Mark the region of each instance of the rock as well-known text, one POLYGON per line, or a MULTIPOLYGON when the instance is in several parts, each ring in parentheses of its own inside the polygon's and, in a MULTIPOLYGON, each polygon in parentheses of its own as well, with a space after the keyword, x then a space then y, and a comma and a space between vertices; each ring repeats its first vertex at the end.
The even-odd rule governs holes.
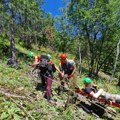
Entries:
POLYGON ((64 101, 60 101, 60 100, 56 102, 57 107, 62 106, 66 105, 65 104, 64 101))

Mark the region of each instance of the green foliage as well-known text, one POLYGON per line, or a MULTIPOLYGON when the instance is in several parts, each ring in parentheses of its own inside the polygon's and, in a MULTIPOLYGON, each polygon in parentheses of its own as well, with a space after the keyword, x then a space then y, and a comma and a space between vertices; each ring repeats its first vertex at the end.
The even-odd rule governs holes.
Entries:
MULTIPOLYGON (((5 86, 6 89, 8 89, 14 94, 16 88, 18 88, 22 86, 24 89, 24 90, 19 92, 19 95, 26 95, 30 97, 29 95, 31 94, 35 94, 37 95, 37 99, 33 99, 35 98, 31 97, 32 102, 27 100, 24 100, 14 99, 18 104, 21 103, 20 105, 24 107, 29 114, 35 119, 45 119, 47 120, 49 118, 53 120, 59 120, 64 119, 68 120, 75 119, 81 119, 82 116, 86 118, 84 119, 95 119, 94 116, 84 115, 85 113, 80 109, 75 109, 75 104, 71 104, 65 111, 64 108, 64 107, 51 104, 48 104, 47 100, 43 98, 43 96, 41 92, 34 89, 35 88, 35 84, 32 84, 32 80, 35 79, 31 74, 30 71, 31 67, 30 69, 26 64, 26 59, 22 59, 24 60, 20 61, 21 64, 20 65, 22 69, 18 69, 12 68, 6 65, 5 66, 5 61, 0 61, 1 66, 0 69, 0 84, 3 88, 5 86)), ((8 120, 13 118, 16 119, 23 119, 23 118, 27 120, 31 119, 29 115, 24 113, 23 109, 22 109, 15 105, 16 104, 12 102, 8 99, 2 100, 0 99, 2 109, 0 111, 3 120, 5 119, 9 119, 8 120), (7 108, 7 112, 6 110, 7 108)), ((57 61, 56 56, 58 57, 60 53, 55 53, 54 51, 41 47, 41 52, 43 51, 52 53, 52 59, 58 64, 59 62, 59 58, 57 61)), ((101 87, 107 90, 106 87, 108 83, 106 83, 106 82, 96 78, 97 79, 93 79, 94 82, 101 88, 101 87)), ((112 88, 107 92, 115 93, 119 92, 119 88, 112 84, 108 84, 110 85, 107 87, 112 88)), ((63 101, 66 100, 66 95, 64 94, 61 96, 54 95, 52 98, 56 101, 63 100, 63 101)), ((86 74, 82 74, 80 78, 79 77, 77 83, 81 89, 82 87, 83 89, 84 85, 82 79, 85 75, 86 74)), ((74 57, 73 55, 69 54, 67 55, 71 58, 74 57)), ((53 89, 54 90, 54 82, 52 87, 53 89)), ((32 50, 32 51, 37 52, 36 50, 32 50)), ((24 49, 23 47, 24 51, 26 51, 25 47, 24 49)), ((3 99, 3 96, 0 97, 1 98, 3 99)), ((55 86, 56 88, 57 86, 57 85, 55 86)))
MULTIPOLYGON (((76 55, 79 59, 78 48, 81 47, 82 57, 82 62, 88 65, 90 72, 97 72, 101 69, 107 72, 111 72, 114 62, 115 53, 116 45, 120 36, 119 24, 119 20, 120 16, 119 12, 120 0, 108 0, 110 1, 102 0, 71 0, 69 4, 65 8, 61 8, 61 12, 64 14, 60 17, 56 17, 54 20, 51 15, 46 13, 40 8, 43 4, 43 0, 12 0, 8 1, 2 0, 0 2, 0 31, 0 59, 1 57, 0 66, 0 86, 2 87, 9 88, 10 92, 14 93, 16 88, 23 87, 25 89, 18 94, 30 96, 28 94, 36 92, 38 98, 35 101, 32 97, 32 102, 21 100, 14 99, 16 101, 22 103, 23 107, 37 120, 42 119, 46 120, 49 118, 53 120, 59 120, 63 119, 67 120, 76 119, 82 119, 80 118, 82 111, 80 110, 75 110, 73 104, 65 110, 63 109, 65 108, 52 105, 49 105, 40 93, 42 92, 34 90, 35 85, 31 82, 34 78, 31 74, 31 68, 29 68, 27 64, 31 64, 32 60, 27 59, 26 55, 31 51, 39 55, 43 53, 49 53, 52 55, 52 59, 54 63, 59 64, 59 55, 61 54, 56 51, 64 52, 68 51, 68 58, 73 59, 76 57, 72 55, 76 55), (11 36, 14 37, 18 58, 20 58, 20 68, 16 69, 6 65, 6 60, 10 55, 9 50, 3 52, 4 48, 10 46, 9 40, 11 36), (12 34, 10 27, 14 29, 12 34), (55 28, 54 23, 56 26, 55 28)), ((7 99, 3 100, 3 96, 1 96, 2 100, 1 105, 0 116, 2 120, 11 119, 19 120, 25 118, 23 119, 29 120, 30 118, 29 114, 27 115, 14 103, 7 99)), ((120 93, 119 89, 114 82, 110 84, 98 78, 95 78, 94 81, 98 86, 109 92, 114 93, 120 93)), ((81 79, 86 76, 86 74, 82 74, 77 82, 80 88, 85 87, 81 79)), ((67 99, 65 94, 61 96, 55 96, 52 98, 56 100, 63 99, 67 99)), ((118 67, 115 74, 119 76, 119 69, 120 63, 118 60, 118 67)), ((94 116, 89 116, 85 119, 94 119, 94 116)))
POLYGON ((5 55, 9 55, 10 54, 9 51, 9 44, 7 43, 9 43, 8 39, 5 38, 4 33, 1 37, 0 35, 0 58, 1 58, 5 55))
MULTIPOLYGON (((25 76, 25 74, 28 69, 24 64, 22 68, 22 65, 21 65, 22 69, 18 69, 12 68, 4 64, 6 64, 4 61, 2 64, 2 61, 0 61, 1 65, 0 70, 1 74, 0 75, 0 85, 5 85, 9 87, 10 86, 13 88, 17 86, 17 87, 20 86, 24 86, 22 85, 28 86, 28 85, 32 86, 31 85, 27 83, 31 83, 30 82, 27 76, 25 76), (21 73, 25 73, 22 75, 21 77, 21 73)), ((22 64, 24 63, 20 63, 22 64)))
POLYGON ((1 120, 7 120, 5 119, 9 120, 13 118, 15 120, 20 120, 21 116, 20 118, 20 112, 21 112, 20 108, 17 107, 14 103, 6 101, 5 101, 1 103, 1 108, 3 108, 3 109, 0 116, 1 120))
POLYGON ((73 51, 73 45, 74 47, 73 41, 70 36, 70 33, 74 32, 70 30, 72 30, 72 27, 69 23, 68 25, 67 16, 67 12, 65 8, 62 8, 61 11, 63 14, 61 17, 58 17, 58 16, 54 18, 55 24, 57 24, 56 27, 58 31, 57 32, 57 37, 54 42, 55 42, 55 47, 57 47, 57 50, 64 53, 65 52, 69 52, 69 53, 73 51))
POLYGON ((77 35, 78 37, 78 42, 76 42, 76 46, 81 43, 81 49, 84 54, 83 57, 85 56, 87 59, 89 67, 90 73, 90 74, 95 72, 96 70, 96 74, 100 69, 103 69, 105 72, 110 71, 112 70, 114 61, 113 61, 115 54, 114 50, 116 49, 116 45, 119 39, 120 34, 119 23, 119 17, 118 10, 119 12, 120 1, 116 0, 118 1, 109 0, 111 1, 101 0, 94 0, 90 1, 86 0, 87 1, 79 0, 80 1, 72 0, 69 4, 67 8, 68 18, 69 24, 73 26, 74 33, 75 39, 77 35), (104 66, 106 65, 107 67, 104 66), (109 52, 108 50, 109 48, 109 52))
POLYGON ((31 44, 34 43, 37 47, 40 43, 40 45, 48 44, 49 43, 49 39, 53 39, 52 36, 54 35, 52 35, 54 31, 55 27, 54 28, 53 25, 53 22, 50 15, 49 14, 45 14, 41 7, 43 4, 43 0, 38 1, 34 0, 27 1, 21 0, 13 0, 11 1, 5 1, 5 5, 1 0, 0 5, 1 5, 0 8, 1 9, 0 13, 2 17, 0 18, 2 31, 1 34, 5 34, 6 35, 10 38, 12 34, 13 39, 14 38, 18 38, 17 39, 16 41, 20 43, 23 47, 31 48, 31 44), (13 31, 11 34, 11 27, 13 27, 13 31), (9 14, 5 14, 7 13, 8 10, 9 12, 9 14), (52 26, 53 28, 51 30, 52 26), (45 40, 47 41, 44 41, 45 40))

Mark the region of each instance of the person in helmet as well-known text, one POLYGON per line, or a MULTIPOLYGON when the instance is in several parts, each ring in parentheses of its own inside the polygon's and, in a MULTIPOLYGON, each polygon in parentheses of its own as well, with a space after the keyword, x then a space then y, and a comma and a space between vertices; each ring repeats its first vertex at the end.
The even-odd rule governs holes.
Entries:
POLYGON ((28 55, 28 57, 32 58, 34 55, 34 53, 33 52, 29 52, 28 55))
POLYGON ((59 68, 60 68, 62 72, 61 76, 63 77, 66 73, 68 76, 68 78, 72 78, 72 77, 76 71, 76 66, 74 60, 70 60, 68 59, 66 54, 61 54, 60 57, 60 61, 59 68))
POLYGON ((77 78, 75 72, 76 74, 76 66, 74 60, 70 60, 68 59, 66 54, 61 54, 60 57, 60 61, 59 68, 61 72, 60 74, 61 84, 61 90, 58 91, 62 91, 62 89, 63 89, 66 82, 66 80, 67 80, 69 84, 69 89, 70 87, 73 91, 75 89, 76 85, 76 80, 77 78))
POLYGON ((40 59, 40 56, 36 56, 33 52, 29 52, 28 55, 29 58, 33 58, 34 60, 33 65, 32 63, 32 67, 34 67, 35 69, 35 66, 39 63, 40 59))
POLYGON ((41 83, 42 84, 38 83, 36 88, 37 90, 42 88, 47 90, 46 91, 45 97, 46 97, 48 102, 50 103, 52 102, 51 97, 51 90, 53 78, 53 73, 57 70, 59 72, 60 72, 58 68, 56 66, 52 61, 51 58, 53 57, 49 54, 45 54, 38 56, 40 57, 35 57, 34 54, 35 53, 30 53, 29 56, 32 57, 33 57, 36 58, 33 64, 33 67, 34 65, 35 69, 39 69, 41 71, 38 73, 40 78, 41 78, 41 83))
POLYGON ((52 58, 50 54, 46 54, 46 57, 47 55, 50 60, 52 58))
POLYGON ((101 96, 104 97, 105 100, 115 102, 120 104, 120 95, 118 94, 113 94, 106 92, 102 89, 97 90, 96 86, 95 86, 90 78, 86 77, 82 79, 84 80, 83 81, 85 85, 85 87, 84 91, 90 95, 91 96, 95 98, 97 98, 101 96))
POLYGON ((98 98, 101 94, 102 96, 103 91, 104 93, 103 89, 101 89, 97 90, 96 86, 92 83, 92 79, 88 78, 90 77, 85 77, 84 79, 83 77, 83 81, 85 86, 85 92, 89 94, 91 96, 95 98, 98 98))
POLYGON ((48 56, 49 61, 48 62, 48 66, 51 66, 47 69, 49 70, 44 71, 44 69, 41 75, 42 79, 45 81, 46 85, 46 94, 47 100, 50 104, 51 103, 53 102, 51 98, 51 90, 53 79, 53 74, 51 74, 57 70, 60 74, 60 71, 57 66, 53 63, 51 58, 53 57, 49 54, 46 54, 47 58, 48 56), (51 68, 52 68, 52 69, 51 70, 51 68))

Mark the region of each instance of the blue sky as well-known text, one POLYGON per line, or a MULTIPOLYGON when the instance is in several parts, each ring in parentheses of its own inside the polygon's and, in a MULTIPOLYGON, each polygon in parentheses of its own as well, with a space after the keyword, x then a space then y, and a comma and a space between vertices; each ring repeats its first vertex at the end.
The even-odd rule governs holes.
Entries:
POLYGON ((64 7, 64 3, 63 0, 44 0, 45 2, 44 6, 42 8, 47 12, 51 13, 53 17, 54 16, 57 15, 61 15, 61 13, 59 9, 59 8, 64 7))

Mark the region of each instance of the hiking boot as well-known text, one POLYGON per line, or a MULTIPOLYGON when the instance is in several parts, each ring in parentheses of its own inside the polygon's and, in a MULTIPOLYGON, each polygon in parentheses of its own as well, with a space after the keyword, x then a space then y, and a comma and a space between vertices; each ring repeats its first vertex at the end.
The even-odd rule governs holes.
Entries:
POLYGON ((51 99, 51 97, 46 95, 47 101, 50 101, 51 99))
POLYGON ((48 103, 53 104, 54 104, 54 102, 51 98, 49 101, 48 99, 48 103))
POLYGON ((48 103, 54 103, 54 102, 49 95, 48 97, 47 95, 47 99, 48 103))

